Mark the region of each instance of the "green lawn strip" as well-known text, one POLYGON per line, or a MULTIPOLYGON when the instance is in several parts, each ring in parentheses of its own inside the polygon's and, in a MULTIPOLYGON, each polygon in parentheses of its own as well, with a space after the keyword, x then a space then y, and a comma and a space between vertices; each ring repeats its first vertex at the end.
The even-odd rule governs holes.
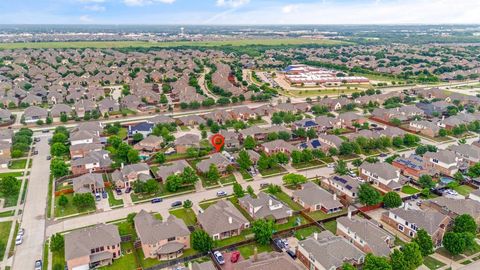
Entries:
POLYGON ((295 231, 294 236, 299 240, 303 240, 310 236, 315 232, 321 232, 321 230, 319 227, 315 226, 310 226, 312 227, 303 228, 295 231))
POLYGON ((166 156, 166 161, 181 159, 184 159, 188 157, 188 154, 186 153, 175 153, 167 155, 166 156))
POLYGON ((51 212, 52 206, 52 198, 53 180, 54 182, 53 177, 51 174, 50 177, 48 187, 47 205, 47 210, 46 208, 47 214, 47 218, 51 218, 52 214, 52 210, 51 212))
POLYGON ((58 203, 60 196, 55 197, 55 210, 54 208, 55 213, 55 217, 60 217, 84 213, 97 210, 95 209, 97 208, 93 207, 84 209, 79 209, 75 206, 73 204, 73 194, 71 193, 69 194, 63 194, 67 197, 68 201, 68 204, 64 207, 59 206, 58 203))
POLYGON ((456 261, 460 260, 464 258, 462 255, 457 255, 453 256, 443 247, 439 247, 435 252, 445 257, 453 260, 456 261))
POLYGON ((19 159, 15 160, 12 160, 9 165, 8 168, 11 169, 24 169, 26 167, 27 159, 19 159))
POLYGON ((170 213, 178 218, 183 219, 186 225, 189 226, 194 226, 196 223, 196 216, 194 212, 194 210, 190 209, 181 208, 179 209, 171 210, 169 211, 170 213))
MULTIPOLYGON (((167 261, 162 261, 155 258, 145 258, 144 254, 142 249, 137 249, 136 251, 138 255, 140 263, 143 269, 146 269, 165 262, 167 261)), ((185 249, 183 253, 179 258, 188 257, 188 256, 192 256, 198 253, 198 252, 192 249, 185 249)))
POLYGON ((218 181, 224 185, 233 184, 235 182, 236 182, 235 176, 232 174, 229 175, 224 177, 221 177, 218 181))
POLYGON ((149 194, 139 194, 133 193, 130 195, 132 199, 133 202, 138 202, 138 201, 151 199, 157 197, 163 197, 177 194, 181 193, 195 190, 195 187, 192 185, 180 187, 176 192, 172 192, 168 191, 163 183, 159 183, 159 189, 157 193, 149 194))
POLYGON ((185 126, 180 126, 180 130, 183 131, 188 131, 191 129, 189 127, 185 126))
POLYGON ((334 234, 336 234, 337 222, 334 220, 326 222, 323 224, 325 228, 334 234))
POLYGON ((313 161, 299 163, 297 164, 292 164, 292 168, 293 167, 296 169, 302 169, 306 168, 315 167, 325 166, 325 165, 322 161, 318 160, 311 160, 313 161))
POLYGON ((254 248, 257 247, 257 253, 259 254, 265 252, 270 252, 273 250, 271 246, 269 245, 260 245, 256 243, 255 243, 248 245, 239 247, 238 249, 240 253, 244 259, 248 259, 250 257, 254 254, 254 248))
POLYGON ((111 265, 99 268, 100 269, 118 270, 129 269, 136 269, 138 265, 137 265, 132 242, 124 242, 126 243, 121 243, 121 246, 122 254, 120 258, 115 259, 111 265))
POLYGON ((274 165, 273 167, 265 170, 259 169, 260 174, 263 176, 267 176, 282 173, 287 171, 282 167, 279 165, 274 165))
POLYGON ((285 192, 281 191, 274 194, 272 195, 286 204, 295 211, 299 211, 303 209, 303 207, 299 204, 293 201, 285 192))
POLYGON ((419 190, 411 186, 407 185, 406 185, 402 187, 401 192, 403 192, 403 193, 411 195, 416 194, 420 192, 419 190))
POLYGON ((23 189, 21 197, 21 203, 24 203, 25 201, 26 196, 28 188, 29 180, 30 179, 25 179, 24 189, 23 189))
POLYGON ((424 260, 423 264, 427 267, 432 270, 435 270, 440 268, 444 266, 445 266, 445 264, 437 260, 430 256, 426 256, 425 258, 424 256, 424 260))
POLYGON ((48 239, 47 239, 44 244, 43 255, 43 261, 42 261, 44 269, 49 269, 48 266, 49 262, 48 260, 49 244, 48 239))
POLYGON ((0 178, 5 178, 3 177, 10 176, 19 177, 23 176, 23 172, 9 172, 7 173, 0 173, 0 178))
POLYGON ((302 216, 298 215, 294 215, 288 218, 288 222, 280 224, 276 224, 275 223, 274 228, 276 231, 280 231, 288 229, 301 225, 308 223, 302 216), (296 222, 299 221, 299 223, 296 222))
MULTIPOLYGON (((7 207, 16 206, 18 202, 18 198, 20 194, 19 193, 12 195, 6 195, 1 192, 0 193, 0 198, 2 198, 6 201, 4 201, 4 206, 2 207, 7 207)), ((17 184, 19 187, 20 189, 21 182, 17 177, 17 184)))
POLYGON ((204 210, 208 208, 209 206, 214 204, 218 202, 216 201, 208 201, 210 202, 199 203, 200 208, 202 208, 204 210))
POLYGON ((0 218, 13 216, 15 211, 14 210, 10 210, 10 211, 1 212, 0 214, 0 218))
MULTIPOLYGON (((468 259, 460 263, 463 265, 467 265, 472 263, 472 261, 468 259)), ((429 268, 432 269, 434 268, 429 268)), ((434 269, 436 269, 435 267, 434 269)))
POLYGON ((465 185, 459 185, 461 186, 454 187, 454 190, 458 192, 460 194, 464 196, 466 196, 471 193, 474 189, 472 187, 465 185))
POLYGON ((243 176, 242 177, 245 181, 249 181, 253 179, 253 178, 247 171, 243 169, 239 169, 239 173, 243 176))
POLYGON ((320 160, 326 163, 333 163, 334 161, 335 160, 331 157, 323 157, 325 158, 321 158, 320 160))
POLYGON ((115 199, 113 192, 111 188, 107 188, 108 195, 108 199, 110 207, 122 205, 124 204, 123 201, 123 199, 115 199))
MULTIPOLYGON (((5 253, 7 244, 9 237, 10 232, 12 224, 12 221, 8 221, 4 222, 0 222, 0 242, 3 249, 0 249, 0 256, 2 259, 5 253)), ((15 247, 15 243, 14 240, 16 236, 16 234, 14 233, 11 246, 15 247)))
POLYGON ((348 209, 344 209, 341 211, 329 214, 327 214, 320 210, 320 211, 309 212, 308 215, 314 219, 318 221, 319 221, 332 217, 343 215, 346 213, 347 213, 348 209))
POLYGON ((65 258, 64 249, 59 250, 61 251, 56 252, 52 252, 52 265, 53 269, 64 269, 65 267, 65 258), (59 267, 54 266, 56 265, 59 265, 59 267))

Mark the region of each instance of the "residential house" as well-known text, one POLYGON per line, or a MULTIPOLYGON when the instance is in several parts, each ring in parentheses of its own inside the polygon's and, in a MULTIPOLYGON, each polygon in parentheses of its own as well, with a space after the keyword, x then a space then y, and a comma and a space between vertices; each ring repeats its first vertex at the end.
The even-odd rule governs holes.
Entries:
POLYGON ((222 130, 218 133, 224 137, 224 148, 231 149, 236 149, 240 148, 241 144, 240 146, 239 136, 238 133, 232 131, 222 130))
POLYGON ((162 124, 170 124, 175 123, 175 120, 172 118, 168 116, 160 114, 157 115, 147 120, 147 123, 155 125, 162 124))
POLYGON ((400 170, 401 174, 411 177, 416 180, 418 180, 420 176, 427 173, 428 171, 424 165, 424 161, 422 157, 414 154, 412 154, 408 157, 403 157, 399 156, 393 160, 392 165, 400 170))
POLYGON ((396 208, 383 213, 381 217, 381 220, 399 232, 410 238, 414 238, 419 229, 423 229, 431 236, 434 246, 440 246, 444 235, 451 221, 450 217, 435 210, 419 210, 400 208, 396 208))
POLYGON ((200 138, 199 136, 195 134, 188 133, 178 138, 177 137, 174 143, 176 152, 179 153, 186 153, 188 148, 199 148, 200 146, 200 138))
POLYGON ((417 121, 411 121, 409 124, 409 129, 416 132, 420 132, 419 133, 433 138, 439 135, 439 132, 441 128, 438 124, 430 121, 424 120, 421 120, 417 121))
POLYGON ((341 126, 341 122, 336 118, 320 115, 315 118, 315 122, 316 122, 319 128, 318 131, 321 132, 326 132, 326 131, 331 129, 340 128, 341 126))
POLYGON ((367 118, 353 112, 345 112, 347 113, 342 113, 338 115, 337 119, 340 120, 341 126, 343 128, 356 129, 356 127, 354 126, 361 125, 362 125, 367 122, 367 118))
POLYGON ((71 169, 73 175, 88 173, 91 172, 103 171, 109 169, 112 163, 112 161, 109 156, 109 152, 104 150, 100 150, 98 151, 93 151, 89 152, 82 157, 70 161, 71 169))
POLYGON ((11 120, 12 118, 12 113, 6 109, 0 109, 0 122, 7 122, 11 120))
POLYGON ((284 223, 288 222, 288 218, 292 216, 292 209, 283 203, 273 196, 267 194, 261 191, 255 198, 249 195, 239 198, 239 205, 246 210, 247 213, 254 219, 269 219, 273 220, 277 223, 284 223))
POLYGON ((221 200, 211 205, 202 212, 198 214, 197 219, 200 226, 215 240, 220 240, 234 236, 240 235, 243 230, 250 227, 250 223, 234 205, 229 200, 221 200))
POLYGON ((219 173, 223 174, 227 174, 227 168, 228 166, 234 164, 229 159, 222 154, 220 153, 216 153, 212 155, 211 155, 209 159, 206 159, 202 160, 196 164, 196 167, 199 172, 204 174, 208 172, 211 165, 213 164, 217 168, 219 173))
POLYGON ((339 137, 335 135, 323 134, 321 135, 319 135, 318 140, 324 146, 321 148, 323 151, 327 151, 331 148, 340 148, 340 147, 343 142, 343 140, 339 137))
POLYGON ((0 168, 8 168, 11 158, 11 143, 3 141, 0 141, 0 168))
POLYGON ((474 200, 478 202, 480 202, 480 189, 476 189, 474 190, 468 194, 468 198, 472 200, 474 200))
POLYGON ((339 236, 335 236, 328 230, 320 233, 316 233, 304 240, 299 241, 296 251, 298 260, 308 269, 327 269, 329 270, 340 269, 344 263, 349 263, 355 266, 363 264, 365 257, 365 253, 344 238, 339 236))
POLYGON ((83 130, 73 131, 71 133, 69 139, 72 146, 80 144, 92 144, 99 143, 100 139, 98 135, 93 131, 85 130, 81 129, 83 130))
POLYGON ((12 142, 13 134, 13 130, 9 129, 0 129, 0 142, 7 142, 11 144, 12 142))
POLYGON ((439 174, 448 176, 453 177, 455 173, 459 170, 459 166, 460 158, 453 151, 447 150, 440 150, 437 152, 428 152, 424 154, 424 165, 427 169, 439 174))
MULTIPOLYGON (((246 150, 247 153, 250 158, 251 162, 252 160, 253 165, 256 165, 258 161, 260 158, 260 154, 252 150, 246 150)), ((238 159, 239 155, 239 152, 238 152, 234 154, 234 158, 237 159, 238 159)))
POLYGON ((375 163, 364 162, 359 168, 359 176, 366 181, 373 182, 373 184, 386 191, 398 191, 402 188, 402 184, 400 181, 400 170, 388 163, 379 162, 375 163))
POLYGON ((180 125, 189 126, 194 126, 202 124, 206 125, 206 120, 201 117, 198 115, 190 115, 186 116, 183 116, 176 119, 177 121, 180 125))
POLYGON ((310 212, 319 211, 329 214, 341 211, 344 207, 338 199, 336 194, 332 194, 326 191, 316 184, 312 182, 307 182, 301 186, 301 189, 293 191, 293 199, 298 203, 306 210, 310 212))
POLYGON ((323 127, 318 124, 315 120, 306 118, 304 119, 299 120, 293 123, 293 129, 304 129, 306 130, 313 129, 318 132, 319 131, 320 131, 323 127))
MULTIPOLYGON (((264 252, 259 254, 255 254, 249 258, 244 260, 239 261, 233 265, 233 270, 255 270, 259 269, 266 270, 270 269, 293 270, 300 270, 305 269, 293 260, 291 258, 287 253, 283 252, 264 252)), ((197 269, 200 270, 205 270, 203 269, 197 269)))
POLYGON ((467 214, 474 218, 474 220, 480 225, 480 202, 471 198, 461 199, 451 198, 443 196, 435 198, 423 202, 422 207, 429 207, 444 214, 449 215, 453 219, 460 215, 467 214))
POLYGON ((68 117, 70 116, 72 112, 72 108, 68 105, 64 104, 55 104, 52 108, 50 112, 50 115, 53 119, 53 121, 60 121, 62 114, 64 114, 68 117))
POLYGON ((117 112, 120 111, 120 107, 119 103, 112 98, 106 98, 98 102, 98 108, 102 115, 109 114, 113 112, 117 112))
POLYGON ((473 165, 477 163, 480 162, 480 147, 473 145, 464 144, 461 144, 457 145, 451 145, 448 149, 452 151, 463 160, 468 161, 469 165, 473 165))
POLYGON ((349 203, 352 203, 356 201, 358 197, 358 192, 361 182, 355 178, 351 177, 347 175, 339 176, 341 175, 334 175, 323 179, 321 183, 322 187, 331 191, 335 193, 340 198, 344 200, 349 203))
POLYGON ((118 229, 115 225, 107 224, 98 224, 91 227, 82 228, 68 233, 64 235, 65 257, 66 265, 68 270, 79 269, 90 269, 96 267, 108 265, 112 264, 113 260, 117 259, 121 256, 120 237, 118 229))
POLYGON ((70 157, 73 159, 81 158, 85 157, 88 153, 96 151, 99 151, 103 149, 103 145, 98 143, 82 143, 84 144, 79 144, 71 145, 69 151, 70 149, 70 157))
POLYGON ((30 106, 25 109, 23 114, 22 116, 26 124, 35 123, 40 120, 44 121, 45 122, 48 115, 48 111, 46 109, 35 106, 30 106))
POLYGON ((358 248, 365 253, 372 253, 377 256, 387 257, 391 254, 391 249, 394 245, 395 237, 391 234, 381 228, 376 222, 362 218, 352 217, 350 212, 348 217, 341 217, 337 219, 337 227, 336 234, 344 237, 358 248))
POLYGON ((134 182, 139 181, 146 181, 153 178, 150 174, 150 168, 148 164, 144 163, 135 163, 137 164, 122 165, 121 169, 115 171, 111 174, 111 178, 116 187, 121 188, 125 188, 132 187, 134 182))
POLYGON ((74 104, 75 110, 76 115, 79 117, 83 117, 87 114, 90 114, 97 109, 96 103, 90 100, 81 99, 81 100, 77 102, 74 104))
POLYGON ((75 194, 90 193, 98 193, 104 191, 105 186, 104 184, 103 177, 101 173, 88 173, 82 175, 78 177, 72 178, 72 180, 73 190, 75 194))
POLYGON ((163 139, 164 138, 153 135, 148 135, 148 136, 136 144, 134 145, 134 149, 141 151, 143 155, 149 155, 161 149, 161 144, 163 143, 163 139))
POLYGON ((190 167, 190 165, 184 160, 178 160, 170 162, 168 164, 164 165, 158 167, 158 171, 155 173, 160 181, 164 181, 169 177, 167 176, 179 174, 183 172, 185 168, 190 167))
POLYGON ((146 258, 156 258, 160 260, 168 260, 177 258, 183 255, 184 250, 190 248, 190 232, 183 220, 171 215, 165 220, 161 220, 142 209, 135 217, 134 220, 135 229, 141 244, 142 251, 146 258))
POLYGON ((129 136, 133 136, 135 134, 142 134, 144 138, 151 134, 154 126, 153 124, 146 122, 142 122, 140 123, 128 126, 128 132, 129 136))
POLYGON ((272 141, 261 144, 261 148, 265 154, 270 155, 278 153, 284 153, 291 154, 295 149, 296 151, 296 147, 289 143, 283 140, 279 139, 272 141))

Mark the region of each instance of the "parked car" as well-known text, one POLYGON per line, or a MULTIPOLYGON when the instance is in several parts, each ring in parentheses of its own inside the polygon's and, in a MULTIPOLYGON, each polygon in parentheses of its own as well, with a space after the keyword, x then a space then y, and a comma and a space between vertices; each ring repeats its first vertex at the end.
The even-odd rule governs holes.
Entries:
POLYGON ((290 250, 289 248, 286 252, 292 259, 296 259, 297 257, 294 251, 290 250))
POLYGON ((267 187, 271 184, 267 183, 261 183, 260 186, 261 189, 265 188, 269 188, 267 187))
POLYGON ((283 242, 280 238, 276 238, 274 239, 273 240, 274 244, 278 249, 282 250, 286 247, 285 246, 283 242))
POLYGON ((23 243, 23 237, 21 235, 17 235, 15 239, 15 245, 19 245, 23 243))
POLYGON ((49 133, 51 131, 49 130, 42 130, 42 133, 49 133))
POLYGON ((35 137, 34 140, 35 142, 39 142, 40 140, 40 138, 39 137, 35 137))
POLYGON ((180 201, 176 201, 172 203, 171 206, 172 207, 178 207, 182 205, 182 202, 180 201))
POLYGON ((213 254, 216 261, 221 265, 225 264, 225 261, 223 255, 222 256, 221 252, 217 251, 216 250, 213 254))
POLYGON ((235 263, 239 260, 240 254, 240 252, 238 251, 233 251, 231 255, 230 261, 233 263, 235 263))
POLYGON ((122 193, 121 189, 118 189, 117 187, 116 191, 117 195, 121 195, 122 193))
POLYGON ((161 198, 155 198, 151 200, 151 203, 159 203, 163 201, 163 199, 161 198))
POLYGON ((22 228, 20 228, 18 232, 18 236, 19 235, 23 237, 25 233, 25 230, 22 228))
POLYGON ((46 158, 47 160, 51 160, 51 156, 47 156, 46 158))
POLYGON ((382 153, 378 156, 383 157, 387 157, 387 155, 388 154, 382 153))
POLYGON ((100 193, 96 192, 98 193, 95 193, 95 197, 96 201, 100 201, 101 200, 101 196, 100 193))
POLYGON ((37 260, 36 262, 35 260, 35 270, 41 270, 42 268, 42 262, 41 260, 37 260))
POLYGON ((328 164, 327 165, 328 168, 333 168, 334 166, 334 164, 332 163, 330 163, 328 164))
POLYGON ((218 191, 217 193, 217 197, 220 197, 227 196, 227 192, 223 191, 218 191))
POLYGON ((107 199, 108 196, 106 191, 103 191, 102 193, 102 197, 103 199, 107 199))
POLYGON ((38 155, 38 151, 36 149, 34 152, 34 155, 38 155))
POLYGON ((126 195, 127 194, 131 192, 132 188, 131 187, 127 187, 125 190, 126 195))

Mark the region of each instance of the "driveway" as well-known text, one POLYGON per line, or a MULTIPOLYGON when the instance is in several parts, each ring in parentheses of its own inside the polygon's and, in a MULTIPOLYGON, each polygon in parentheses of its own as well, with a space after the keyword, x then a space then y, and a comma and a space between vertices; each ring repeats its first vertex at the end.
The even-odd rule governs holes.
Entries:
POLYGON ((108 198, 104 199, 103 197, 100 201, 96 201, 96 207, 98 210, 107 211, 111 210, 108 200, 108 198))

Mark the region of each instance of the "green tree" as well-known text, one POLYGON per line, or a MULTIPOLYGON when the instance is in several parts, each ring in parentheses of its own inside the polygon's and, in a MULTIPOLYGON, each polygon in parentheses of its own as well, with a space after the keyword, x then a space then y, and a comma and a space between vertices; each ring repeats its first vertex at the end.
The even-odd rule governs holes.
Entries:
POLYGON ((69 202, 67 197, 66 196, 62 194, 59 198, 58 203, 58 204, 60 207, 64 207, 69 204, 67 203, 69 202))
POLYGON ((239 184, 235 182, 233 185, 233 191, 236 198, 240 198, 244 197, 245 193, 245 191, 244 191, 242 186, 239 184))
POLYGON ((18 181, 16 177, 12 176, 6 176, 0 179, 0 192, 7 196, 13 196, 18 194, 20 189, 20 186, 18 181))
POLYGON ((69 150, 63 143, 58 142, 53 144, 52 143, 50 150, 51 155, 54 156, 58 157, 63 156, 67 154, 68 154, 69 150))
POLYGON ((362 159, 356 159, 352 161, 352 165, 356 166, 354 167, 358 167, 363 163, 362 159))
POLYGON ((81 194, 75 194, 73 198, 73 205, 79 209, 94 208, 95 206, 95 200, 92 194, 90 193, 85 193, 81 194))
POLYGON ((192 208, 193 204, 191 200, 188 199, 184 201, 183 204, 183 208, 188 209, 192 208))
POLYGON ((466 246, 465 240, 460 233, 450 232, 446 232, 443 238, 443 245, 448 252, 453 255, 457 255, 461 253, 465 250, 466 246))
POLYGON ((128 163, 132 164, 137 163, 141 160, 140 159, 138 150, 131 148, 127 153, 127 157, 128 163))
POLYGON ((444 128, 441 128, 438 133, 438 134, 440 137, 444 137, 448 135, 447 129, 446 131, 444 128))
POLYGON ((64 236, 61 234, 57 233, 53 235, 52 234, 50 241, 50 250, 53 252, 58 252, 63 251, 64 247, 64 236))
POLYGON ((415 238, 413 238, 413 242, 417 243, 423 256, 425 256, 429 255, 433 253, 433 248, 434 248, 432 239, 428 233, 423 229, 419 229, 421 230, 418 230, 415 238))
POLYGON ((253 165, 253 163, 250 158, 250 157, 247 152, 248 151, 243 150, 241 152, 240 150, 237 160, 237 162, 242 169, 247 170, 253 165))
POLYGON ((182 180, 180 176, 175 174, 173 175, 168 176, 165 182, 166 189, 171 192, 176 192, 182 185, 182 180))
POLYGON ((60 120, 63 124, 64 123, 68 121, 68 117, 67 114, 63 113, 62 112, 60 116, 60 120))
POLYGON ((247 136, 244 141, 243 143, 243 147, 246 149, 251 150, 255 148, 256 144, 256 143, 255 139, 251 136, 247 136))
POLYGON ((350 264, 349 263, 345 263, 343 264, 341 269, 344 270, 356 270, 356 268, 350 264))
POLYGON ((107 143, 110 145, 112 145, 115 149, 119 148, 120 144, 122 143, 122 139, 115 135, 112 136, 111 136, 107 139, 107 143))
POLYGON ((162 152, 157 152, 155 155, 155 161, 160 164, 161 164, 165 163, 166 159, 166 157, 164 153, 162 152))
POLYGON ((381 202, 381 196, 379 192, 369 184, 365 183, 360 185, 358 193, 358 197, 360 202, 366 205, 375 205, 381 202))
POLYGON ((473 217, 468 214, 464 214, 457 216, 454 220, 453 226, 452 230, 457 233, 470 233, 476 235, 477 231, 477 225, 473 217))
POLYGON ((390 192, 386 193, 383 199, 384 205, 387 208, 396 208, 401 206, 402 204, 402 200, 398 193, 391 191, 393 192, 390 192))
POLYGON ((370 253, 366 255, 365 260, 363 267, 363 270, 392 270, 392 268, 387 259, 383 257, 378 257, 370 253))
MULTIPOLYGON (((342 160, 338 160, 334 167, 334 172, 340 175, 344 175, 348 173, 349 170, 348 169, 346 162, 342 160)), ((332 147, 331 149, 333 149, 332 147)))
POLYGON ((50 142, 52 145, 56 143, 66 144, 68 141, 68 137, 65 133, 59 132, 53 135, 50 142))
POLYGON ((145 192, 149 194, 157 193, 160 187, 158 182, 154 179, 150 179, 145 182, 145 192))
POLYGON ((397 249, 395 249, 390 255, 390 263, 392 267, 393 270, 410 270, 408 267, 408 262, 407 264, 406 259, 404 256, 403 252, 397 249))
POLYGON ((144 139, 144 138, 143 134, 139 133, 135 133, 132 137, 132 138, 134 142, 138 142, 144 139))
POLYGON ((207 179, 211 181, 216 181, 220 178, 220 174, 218 170, 218 169, 215 164, 210 164, 209 170, 208 171, 206 175, 207 179))
POLYGON ((213 240, 205 231, 200 229, 201 230, 196 230, 190 234, 190 240, 193 249, 198 251, 201 252, 206 252, 210 251, 213 247, 213 240))
POLYGON ((127 216, 127 222, 132 225, 134 225, 134 220, 137 213, 133 212, 134 213, 129 213, 127 216))
POLYGON ((199 179, 199 178, 194 170, 190 167, 185 167, 183 171, 180 175, 180 177, 183 185, 184 184, 188 184, 192 185, 196 183, 199 179))
POLYGON ((56 158, 52 160, 50 166, 51 173, 52 173, 54 177, 58 178, 69 174, 69 168, 67 164, 61 159, 58 159, 56 158))
POLYGON ((272 239, 274 227, 274 224, 272 220, 260 219, 258 219, 252 223, 252 232, 253 230, 255 236, 255 240, 261 245, 266 245, 271 242, 269 241, 272 239))
POLYGON ((435 187, 435 183, 433 181, 432 177, 429 175, 425 174, 425 175, 420 176, 418 181, 420 186, 423 188, 427 188, 430 189, 434 187, 435 187))
POLYGON ((293 186, 297 186, 306 182, 307 182, 307 178, 305 176, 297 174, 290 173, 288 174, 283 176, 282 179, 285 185, 293 186))
POLYGON ((255 196, 254 190, 249 184, 247 187, 247 193, 251 196, 253 196, 251 197, 255 196))
POLYGON ((420 248, 417 243, 413 242, 407 244, 405 244, 403 248, 403 251, 404 257, 408 265, 408 269, 412 270, 416 269, 421 265, 423 264, 423 258, 421 253, 420 248))

